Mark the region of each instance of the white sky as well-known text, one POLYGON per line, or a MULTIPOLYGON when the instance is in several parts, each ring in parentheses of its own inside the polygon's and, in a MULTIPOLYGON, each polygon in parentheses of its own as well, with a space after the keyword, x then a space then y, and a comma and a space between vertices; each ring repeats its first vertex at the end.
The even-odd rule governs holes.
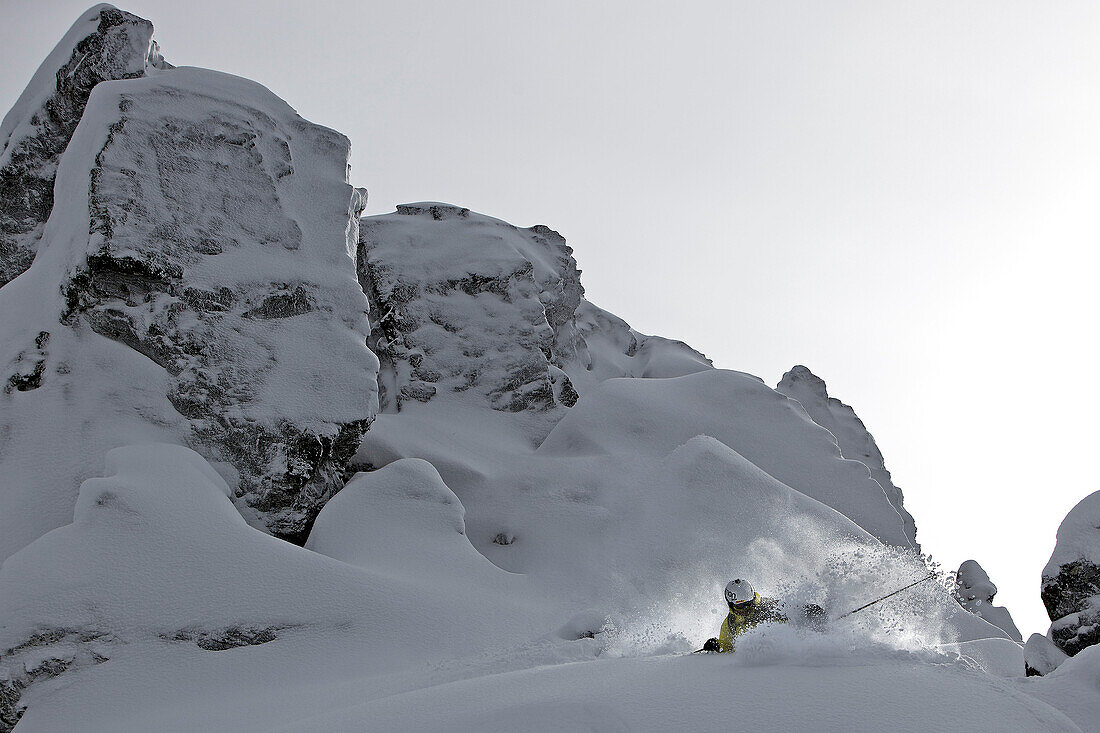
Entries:
MULTIPOLYGON (((755 373, 773 385, 790 365, 804 363, 826 380, 833 395, 853 405, 875 436, 917 522, 923 547, 950 569, 972 556, 987 568, 1025 636, 1048 627, 1037 589, 1064 513, 1100 484, 1095 468, 1099 395, 1088 383, 1096 360, 1100 204, 1100 2, 995 0, 694 2, 449 2, 136 0, 121 6, 153 21, 167 60, 232 72, 265 83, 308 118, 345 132, 354 141, 353 180, 371 191, 369 213, 389 212, 396 203, 426 199, 452 202, 525 226, 542 222, 562 232, 576 251, 588 297, 643 331, 683 339, 726 367, 755 373)), ((37 66, 89 1, 0 0, 0 108, 9 108, 37 66)))

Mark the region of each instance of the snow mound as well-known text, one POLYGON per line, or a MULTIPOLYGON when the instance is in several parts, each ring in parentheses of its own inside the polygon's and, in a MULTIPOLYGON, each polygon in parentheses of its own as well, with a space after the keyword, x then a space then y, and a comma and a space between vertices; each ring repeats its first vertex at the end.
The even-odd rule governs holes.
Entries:
POLYGON ((893 484, 890 472, 885 468, 883 456, 873 437, 852 408, 834 397, 829 396, 825 382, 804 366, 796 365, 783 376, 776 389, 786 396, 799 402, 815 422, 825 428, 834 436, 844 458, 861 462, 868 466, 872 477, 883 489, 890 501, 904 521, 906 535, 911 545, 919 549, 916 539, 916 528, 913 518, 904 508, 902 491, 893 484))
POLYGON ((358 474, 320 511, 305 548, 354 565, 400 577, 470 583, 471 577, 480 573, 485 578, 499 579, 507 576, 482 557, 470 544, 465 535, 464 509, 457 496, 447 487, 431 463, 418 459, 402 459, 373 472, 358 474))
POLYGON ((1044 676, 1050 673, 1068 659, 1068 655, 1064 652, 1047 637, 1041 634, 1035 633, 1029 637, 1024 647, 1025 661, 1028 675, 1044 676))
POLYGON ((739 655, 686 656, 651 659, 600 660, 583 664, 545 666, 466 680, 328 711, 277 730, 320 731, 357 730, 363 720, 405 731, 556 731, 563 730, 615 731, 726 730, 734 719, 739 730, 778 731, 815 730, 846 731, 879 730, 918 733, 933 731, 978 731, 1002 733, 1076 732, 1081 729, 1057 710, 1005 684, 994 683, 983 673, 952 665, 938 666, 862 658, 848 665, 809 667, 778 665, 746 667, 739 655))
POLYGON ((588 393, 550 433, 537 452, 542 455, 594 455, 610 453, 654 454, 669 451, 698 433, 713 436, 786 485, 841 512, 884 542, 909 547, 903 519, 863 464, 843 459, 831 434, 813 422, 797 402, 788 399, 748 374, 725 370, 710 370, 673 379, 657 380, 607 380, 588 393))

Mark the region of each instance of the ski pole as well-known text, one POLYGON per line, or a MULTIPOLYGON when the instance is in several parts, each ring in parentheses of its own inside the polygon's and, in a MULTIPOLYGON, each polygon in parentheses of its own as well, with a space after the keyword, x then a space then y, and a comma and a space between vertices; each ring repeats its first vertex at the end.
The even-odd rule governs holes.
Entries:
POLYGON ((933 572, 922 578, 892 592, 882 597, 861 606, 838 617, 837 620, 854 614, 868 607, 878 603, 892 596, 935 577, 935 573, 933 572))

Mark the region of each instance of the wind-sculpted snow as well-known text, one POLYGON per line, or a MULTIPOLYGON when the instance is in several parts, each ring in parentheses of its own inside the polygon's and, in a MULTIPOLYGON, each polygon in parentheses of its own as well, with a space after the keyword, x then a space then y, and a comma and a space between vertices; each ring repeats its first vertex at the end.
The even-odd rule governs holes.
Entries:
MULTIPOLYGON (((917 579, 927 572, 912 550, 882 545, 844 515, 776 480, 733 449, 707 436, 689 437, 683 445, 638 452, 628 428, 609 428, 603 433, 605 452, 593 455, 532 451, 520 433, 510 427, 513 416, 465 408, 446 415, 430 406, 416 406, 396 415, 381 415, 366 437, 357 460, 377 466, 400 466, 404 457, 428 459, 465 508, 465 530, 470 542, 497 566, 533 580, 558 602, 574 607, 594 634, 602 619, 612 619, 624 647, 643 653, 692 650, 717 631, 722 586, 733 576, 749 577, 761 592, 777 594, 793 604, 822 603, 838 614, 917 579)), ((1003 635, 1002 631, 960 608, 944 586, 930 583, 895 603, 883 605, 853 619, 864 638, 879 639, 908 649, 1003 635)), ((382 513, 377 520, 362 520, 364 542, 370 542, 371 527, 387 521, 382 513)), ((654 380, 656 386, 679 380, 654 380)), ((676 431, 670 420, 663 429, 676 431)))
POLYGON ((961 564, 956 574, 955 596, 965 609, 980 616, 990 623, 1002 629, 1017 642, 1023 642, 1022 636, 1015 625, 1007 608, 993 605, 993 599, 997 592, 997 588, 980 564, 973 560, 968 560, 961 564))
POLYGON ((83 119, 61 161, 56 188, 57 202, 35 264, 23 277, 0 290, 5 319, 0 358, 5 383, 0 518, 5 555, 67 519, 76 485, 99 468, 104 451, 127 442, 172 441, 192 446, 223 467, 245 512, 274 534, 303 542, 316 511, 343 485, 343 471, 375 411, 376 360, 366 347, 368 305, 355 277, 354 250, 364 195, 346 183, 349 143, 341 134, 307 122, 263 87, 242 79, 199 69, 173 69, 149 78, 103 83, 93 91, 83 119), (45 434, 57 438, 46 459, 39 444, 45 434))
MULTIPOLYGON (((438 585, 417 578, 414 562, 392 552, 373 561, 375 567, 357 568, 275 539, 248 526, 229 500, 231 489, 201 456, 183 447, 159 444, 115 449, 108 454, 106 476, 83 482, 72 523, 47 533, 0 565, 0 680, 12 680, 14 688, 33 697, 35 684, 69 671, 90 668, 142 648, 187 657, 186 648, 206 653, 238 647, 266 645, 293 634, 333 635, 370 656, 376 664, 399 662, 407 655, 422 659, 474 652, 484 647, 478 638, 493 634, 499 640, 517 642, 515 627, 484 614, 485 591, 473 581, 508 577, 479 556, 467 543, 466 564, 454 557, 451 536, 461 539, 452 518, 430 515, 404 518, 407 544, 419 543, 422 561, 448 563, 453 571, 445 602, 440 602, 438 585), (458 619, 461 632, 426 636, 423 629, 444 628, 458 619)), ((539 618, 532 608, 515 606, 503 595, 493 602, 504 619, 539 618)), ((402 494, 407 501, 439 501, 414 492, 402 494)), ((453 499, 450 510, 461 517, 461 506, 453 499)))
POLYGON ((624 450, 643 455, 668 450, 698 434, 712 435, 785 484, 837 510, 883 541, 903 547, 909 546, 904 521, 876 481, 870 478, 864 464, 843 459, 832 435, 811 420, 799 404, 768 388, 758 378, 728 370, 711 370, 668 380, 607 380, 585 396, 554 429, 539 448, 540 455, 590 455, 624 450))
POLYGON ((804 366, 798 365, 784 374, 776 389, 786 396, 799 402, 814 421, 832 433, 844 458, 861 462, 869 468, 872 478, 879 484, 905 524, 905 533, 910 545, 919 549, 916 539, 916 528, 913 518, 904 507, 902 491, 893 484, 890 472, 885 468, 883 456, 873 437, 851 407, 828 395, 825 382, 804 366))
MULTIPOLYGON (((1027 650, 955 600, 950 582, 910 545, 914 536, 871 439, 851 411, 833 412, 836 439, 798 404, 746 374, 715 370, 703 355, 679 342, 644 335, 586 301, 571 248, 546 226, 523 229, 446 204, 411 204, 359 223, 365 195, 347 182, 348 140, 308 122, 258 84, 214 72, 162 67, 142 78, 102 81, 90 92, 57 164, 53 204, 32 266, 0 290, 0 733, 101 732, 444 730, 731 730, 731 720, 748 730, 1095 731, 1100 712, 1096 649, 1068 658, 1032 639, 1027 650), (745 577, 786 612, 789 624, 759 626, 738 639, 735 654, 691 655, 724 619, 723 584, 745 577), (881 476, 840 455, 851 443, 881 476), (811 624, 803 610, 813 602, 826 612, 811 624)), ((1091 508, 1079 529, 1059 535, 1058 566, 1094 561, 1091 508)), ((63 68, 106 8, 96 7, 42 68, 63 68)), ((140 48, 148 39, 110 26, 88 49, 140 48)), ((52 94, 48 71, 38 75, 14 120, 52 94)), ((992 599, 992 584, 981 578, 960 585, 983 603, 992 599)), ((822 384, 806 401, 832 410, 822 384)))
POLYGON ((1054 642, 1068 654, 1075 655, 1084 648, 1100 642, 1100 491, 1086 497, 1069 512, 1058 529, 1056 546, 1042 574, 1042 599, 1052 622, 1051 633, 1054 642))
POLYGON ((98 84, 106 80, 135 78, 157 68, 167 68, 152 37, 153 27, 149 21, 101 3, 85 12, 44 61, 19 99, 0 125, 0 287, 27 269, 33 260, 54 202, 54 182, 58 163, 82 116, 91 91, 98 84))
POLYGON ((436 202, 400 205, 395 214, 364 218, 361 226, 359 275, 378 322, 370 344, 382 362, 380 381, 383 408, 395 412, 407 403, 464 397, 464 401, 510 412, 545 412, 548 424, 561 417, 557 407, 571 406, 588 387, 610 377, 633 376, 645 377, 674 376, 711 367, 705 357, 683 344, 636 333, 625 322, 584 301, 579 271, 570 249, 558 233, 542 225, 523 229, 460 207, 436 202))

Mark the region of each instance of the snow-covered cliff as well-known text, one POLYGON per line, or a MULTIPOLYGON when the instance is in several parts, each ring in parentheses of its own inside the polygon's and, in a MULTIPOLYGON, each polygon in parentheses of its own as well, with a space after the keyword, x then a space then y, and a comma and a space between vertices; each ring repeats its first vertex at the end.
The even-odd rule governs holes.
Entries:
POLYGON ((179 68, 143 78, 98 84, 59 163, 53 208, 33 267, 0 290, 0 380, 5 385, 0 398, 0 557, 5 557, 46 531, 70 521, 79 482, 99 472, 106 450, 130 443, 169 441, 194 447, 223 470, 249 520, 281 536, 303 540, 315 513, 343 483, 343 471, 375 411, 376 359, 366 347, 368 306, 355 277, 354 251, 364 194, 346 183, 349 142, 342 135, 299 118, 289 106, 255 83, 216 72, 179 68))
POLYGON ((916 539, 916 527, 913 518, 904 507, 902 491, 893 484, 891 474, 885 467, 883 456, 871 434, 852 408, 834 397, 829 396, 825 382, 804 366, 797 365, 783 375, 777 387, 779 392, 799 402, 816 423, 832 433, 843 456, 848 459, 861 462, 869 468, 872 477, 879 485, 903 521, 905 535, 909 544, 919 549, 916 539))

